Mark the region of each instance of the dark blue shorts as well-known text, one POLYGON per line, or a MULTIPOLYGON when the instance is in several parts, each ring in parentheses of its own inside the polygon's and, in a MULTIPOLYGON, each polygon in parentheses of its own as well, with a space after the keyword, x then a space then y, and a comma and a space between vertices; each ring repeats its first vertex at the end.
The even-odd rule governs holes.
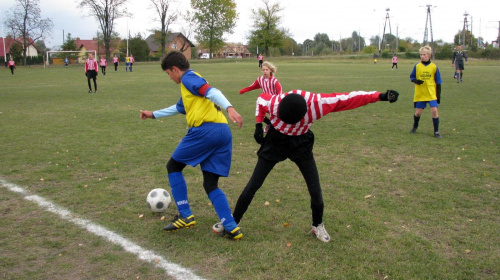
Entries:
POLYGON ((438 107, 438 105, 437 100, 433 100, 429 101, 424 101, 414 102, 414 108, 421 109, 425 109, 427 104, 429 104, 430 107, 438 107))
POLYGON ((205 123, 198 127, 193 127, 189 128, 187 135, 183 138, 172 154, 172 158, 177 161, 194 167, 200 164, 202 170, 210 172, 224 177, 228 177, 231 164, 232 148, 232 137, 230 129, 228 125, 223 123, 205 123))

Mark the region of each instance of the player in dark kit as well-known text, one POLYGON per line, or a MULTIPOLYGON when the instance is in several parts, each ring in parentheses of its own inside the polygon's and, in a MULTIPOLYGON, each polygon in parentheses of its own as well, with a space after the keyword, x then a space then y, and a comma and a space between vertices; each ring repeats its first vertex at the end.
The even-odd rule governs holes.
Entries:
MULTIPOLYGON (((233 215, 235 222, 239 223, 251 202, 255 194, 263 184, 267 176, 278 162, 289 159, 297 165, 305 180, 311 198, 312 220, 311 232, 320 240, 324 242, 329 242, 330 238, 323 224, 323 211, 324 207, 317 166, 313 155, 314 135, 310 128, 314 122, 329 113, 353 109, 379 101, 396 102, 399 94, 391 89, 384 93, 376 92, 355 91, 350 93, 315 93, 299 90, 294 90, 289 92, 276 95, 271 95, 267 93, 263 93, 257 98, 255 139, 261 146, 257 154, 258 160, 252 175, 249 181, 238 199, 233 215), (264 136, 262 124, 266 119, 266 114, 270 114, 270 120, 267 121, 271 126, 269 132, 264 136)), ((213 226, 213 232, 220 233, 224 231, 223 223, 218 223, 213 226)))
POLYGON ((456 78, 457 82, 457 83, 462 82, 463 76, 464 64, 464 60, 465 58, 465 63, 468 63, 468 59, 466 54, 465 51, 462 51, 462 45, 458 45, 457 50, 453 53, 452 62, 452 66, 455 67, 455 74, 454 78, 456 78))

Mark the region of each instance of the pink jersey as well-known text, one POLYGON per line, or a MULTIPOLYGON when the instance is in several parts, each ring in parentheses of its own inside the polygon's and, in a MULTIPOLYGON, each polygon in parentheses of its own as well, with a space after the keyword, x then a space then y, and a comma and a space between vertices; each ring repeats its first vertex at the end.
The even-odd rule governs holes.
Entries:
POLYGON ((8 67, 12 66, 15 67, 15 62, 13 61, 8 61, 8 67))
POLYGON ((257 100, 256 109, 256 122, 259 123, 263 122, 266 114, 269 114, 269 118, 274 128, 282 134, 293 136, 305 134, 310 128, 314 121, 318 120, 324 116, 331 112, 335 112, 354 109, 365 105, 379 101, 380 92, 372 91, 368 92, 364 91, 356 91, 348 93, 315 93, 299 90, 294 90, 287 93, 283 93, 278 95, 273 95, 265 93, 260 94, 257 100), (278 106, 281 100, 288 94, 299 94, 303 96, 307 102, 308 109, 306 114, 302 120, 295 124, 288 124, 282 121, 278 116, 278 106))
POLYGON ((85 69, 85 73, 87 73, 88 70, 97 70, 97 61, 94 59, 86 59, 85 69))
POLYGON ((395 55, 392 59, 392 63, 397 63, 398 61, 398 59, 395 55))
POLYGON ((99 64, 101 66, 107 66, 107 60, 105 58, 101 58, 99 64))
POLYGON ((119 63, 119 58, 117 57, 113 57, 113 63, 119 63))
POLYGON ((268 93, 272 95, 280 94, 282 93, 282 89, 281 85, 277 79, 273 76, 272 76, 268 79, 264 78, 264 76, 259 76, 256 81, 248 87, 244 88, 239 91, 240 94, 242 94, 249 91, 261 88, 263 93, 268 93))

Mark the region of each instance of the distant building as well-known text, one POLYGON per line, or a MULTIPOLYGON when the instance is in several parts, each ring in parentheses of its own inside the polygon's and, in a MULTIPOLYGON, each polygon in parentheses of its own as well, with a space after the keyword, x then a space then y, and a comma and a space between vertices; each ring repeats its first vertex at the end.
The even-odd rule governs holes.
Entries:
MULTIPOLYGON (((5 57, 9 58, 10 53, 10 49, 13 44, 17 43, 12 37, 8 36, 6 38, 0 37, 0 57, 5 57), (4 42, 5 44, 5 53, 4 50, 4 42)), ((32 39, 28 39, 29 44, 27 49, 26 52, 26 56, 29 57, 36 57, 39 55, 39 51, 34 44, 33 40, 32 39)), ((21 42, 21 39, 17 40, 21 42)))
MULTIPOLYGON (((166 40, 166 44, 165 47, 167 52, 173 50, 177 50, 182 52, 188 60, 191 59, 191 48, 196 46, 180 32, 175 33, 170 33, 166 40)), ((146 38, 146 42, 150 50, 150 55, 153 56, 157 55, 161 55, 161 44, 157 38, 159 37, 159 33, 155 34, 152 34, 146 38)))
MULTIPOLYGON (((97 56, 99 57, 106 54, 105 48, 101 45, 98 44, 98 42, 97 38, 93 38, 92 40, 83 40, 79 38, 74 39, 77 50, 81 52, 78 55, 79 59, 79 63, 81 63, 86 60, 87 55, 87 51, 95 51, 97 52, 97 56)), ((112 57, 115 53, 119 55, 119 50, 118 48, 110 47, 110 52, 112 57)))
MULTIPOLYGON (((247 58, 251 57, 251 53, 248 50, 243 44, 239 43, 227 43, 227 44, 222 47, 222 48, 218 50, 213 53, 213 58, 247 58)), ((199 52, 199 56, 200 56, 205 53, 209 53, 209 49, 204 48, 200 46, 199 52)))

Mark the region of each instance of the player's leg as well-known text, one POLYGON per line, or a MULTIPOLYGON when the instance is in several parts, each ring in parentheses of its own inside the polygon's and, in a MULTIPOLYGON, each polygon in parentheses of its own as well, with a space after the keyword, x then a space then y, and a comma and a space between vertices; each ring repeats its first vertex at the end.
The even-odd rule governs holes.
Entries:
POLYGON ((311 153, 311 156, 301 160, 295 161, 305 180, 311 200, 312 219, 311 232, 320 240, 324 242, 330 242, 330 237, 325 228, 322 220, 324 209, 324 205, 318 172, 316 164, 314 158, 311 153))
POLYGON ((163 228, 166 231, 174 231, 184 227, 189 228, 196 225, 196 222, 193 215, 189 204, 188 197, 187 187, 182 171, 185 168, 186 164, 182 163, 172 158, 167 162, 167 169, 168 177, 171 188, 171 192, 177 207, 179 214, 175 216, 171 223, 163 228))
POLYGON ((241 239, 243 235, 240 229, 232 216, 228 201, 226 196, 222 190, 218 186, 218 181, 220 176, 211 172, 203 171, 203 185, 206 192, 222 224, 224 235, 231 239, 241 239))
POLYGON ((92 91, 91 84, 90 79, 91 81, 91 77, 90 70, 89 71, 88 70, 86 74, 87 78, 89 90, 89 93, 93 92, 92 91))
POLYGON ((97 69, 94 73, 93 77, 92 77, 94 85, 94 92, 97 93, 97 80, 96 82, 97 78, 97 71, 98 71, 97 69))
POLYGON ((433 102, 430 102, 431 108, 431 112, 433 125, 434 131, 434 136, 437 138, 442 138, 439 131, 439 125, 440 119, 439 121, 438 106, 437 101, 433 102))
POLYGON ((413 126, 413 127, 410 132, 411 134, 415 133, 418 128, 421 114, 422 114, 422 112, 425 107, 425 102, 424 104, 420 104, 423 102, 415 102, 414 105, 416 109, 415 113, 413 116, 413 121, 414 119, 413 126))

